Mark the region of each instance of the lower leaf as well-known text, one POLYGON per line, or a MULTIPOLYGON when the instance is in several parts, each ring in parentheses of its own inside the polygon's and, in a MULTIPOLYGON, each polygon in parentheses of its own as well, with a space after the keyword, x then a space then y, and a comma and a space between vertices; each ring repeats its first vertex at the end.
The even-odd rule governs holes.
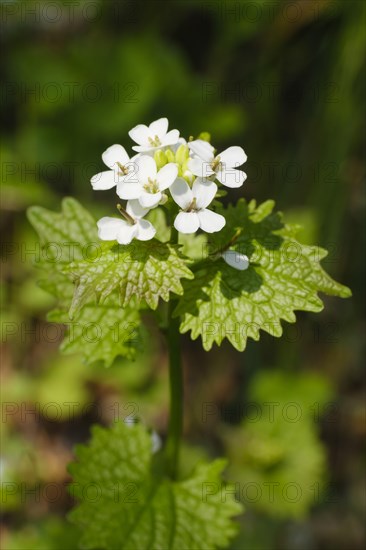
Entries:
POLYGON ((88 549, 124 549, 135 550, 162 549, 176 550, 213 549, 227 546, 237 529, 232 517, 241 513, 242 507, 234 498, 232 488, 222 481, 221 474, 226 464, 225 460, 217 460, 209 464, 200 464, 188 479, 176 482, 153 473, 151 466, 153 457, 151 436, 142 425, 118 423, 108 429, 95 427, 90 445, 78 447, 77 454, 79 461, 69 467, 74 480, 71 490, 80 502, 68 517, 83 530, 81 545, 88 549))

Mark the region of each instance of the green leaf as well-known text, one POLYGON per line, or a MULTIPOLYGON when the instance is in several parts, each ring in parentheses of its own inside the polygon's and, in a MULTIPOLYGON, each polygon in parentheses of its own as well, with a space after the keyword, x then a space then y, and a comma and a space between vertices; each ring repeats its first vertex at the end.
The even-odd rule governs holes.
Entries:
POLYGON ((193 234, 179 234, 179 243, 181 246, 181 252, 191 260, 201 260, 207 253, 207 234, 201 234, 197 235, 193 234))
POLYGON ((277 518, 305 518, 313 505, 318 503, 327 484, 326 453, 317 433, 319 428, 318 405, 321 411, 329 412, 327 405, 332 405, 328 400, 331 394, 326 380, 307 373, 295 374, 266 370, 256 375, 248 390, 248 402, 255 406, 243 420, 240 426, 222 426, 221 432, 229 458, 229 468, 230 478, 235 480, 243 489, 241 493, 244 503, 253 508, 277 518))
POLYGON ((111 549, 146 550, 154 548, 162 548, 172 550, 191 549, 211 549, 227 546, 230 540, 236 533, 236 524, 230 519, 242 511, 241 505, 233 499, 232 487, 225 485, 221 479, 221 474, 226 462, 219 459, 210 464, 200 464, 189 479, 174 482, 152 472, 151 465, 153 456, 151 436, 143 426, 118 423, 108 429, 95 427, 90 445, 77 448, 78 461, 69 467, 74 480, 72 491, 80 503, 69 515, 70 519, 82 529, 81 545, 87 549, 111 549))
MULTIPOLYGON (((241 487, 247 488, 242 494, 244 504, 275 517, 300 519, 305 517, 312 506, 317 503, 326 483, 326 459, 324 447, 319 440, 314 427, 305 416, 297 422, 286 421, 278 410, 271 421, 266 411, 256 422, 249 420, 241 426, 225 430, 226 446, 230 466, 229 475, 241 487), (258 492, 256 499, 250 489, 258 492)), ((288 408, 288 416, 296 414, 296 409, 288 408)))
POLYGON ((328 253, 319 247, 303 245, 294 239, 299 227, 284 225, 280 213, 272 213, 274 202, 268 201, 256 207, 254 200, 249 205, 242 199, 237 204, 221 211, 228 222, 222 232, 212 236, 209 244, 211 252, 208 258, 191 267, 195 276, 194 281, 184 284, 184 295, 179 301, 175 314, 183 317, 180 329, 182 333, 190 331, 193 339, 201 335, 204 349, 209 350, 214 343, 220 344, 226 337, 239 352, 245 349, 248 336, 258 341, 261 329, 277 337, 282 335, 281 319, 293 324, 296 319, 294 311, 299 310, 318 312, 323 309, 323 303, 317 292, 343 297, 351 296, 351 290, 335 281, 321 268, 320 261, 328 253), (250 260, 250 267, 245 271, 239 271, 227 265, 219 255, 230 243, 230 249, 246 254, 250 260))
POLYGON ((61 213, 56 213, 41 207, 31 207, 28 211, 28 218, 39 235, 41 248, 35 265, 44 270, 47 277, 38 282, 42 288, 57 298, 57 308, 49 313, 47 320, 66 324, 66 334, 60 349, 64 354, 81 353, 85 362, 89 364, 99 360, 103 361, 108 367, 118 355, 132 359, 136 354, 136 348, 139 344, 138 326, 139 322, 139 313, 133 302, 124 308, 120 308, 119 297, 115 293, 102 305, 97 306, 94 299, 85 301, 84 305, 72 319, 68 313, 74 294, 74 284, 66 272, 69 265, 76 260, 85 260, 94 261, 99 255, 103 245, 98 239, 96 223, 90 213, 71 197, 63 200, 61 213))
POLYGON ((28 209, 27 215, 30 222, 38 233, 44 253, 42 256, 43 261, 56 264, 67 263, 76 259, 81 259, 91 251, 88 251, 90 243, 97 243, 98 241, 96 222, 88 211, 81 206, 75 199, 69 197, 62 200, 62 212, 53 212, 42 207, 34 206, 28 209))
POLYGON ((91 298, 103 301, 114 291, 118 291, 122 306, 127 305, 134 296, 138 301, 145 300, 152 309, 156 309, 160 297, 167 302, 171 291, 179 295, 183 293, 183 289, 180 279, 193 277, 184 257, 179 251, 179 246, 163 243, 154 239, 147 242, 134 242, 127 246, 111 245, 104 247, 100 256, 94 261, 83 261, 75 262, 66 269, 71 274, 76 286, 73 302, 70 311, 70 315, 74 314, 85 302, 91 298))
POLYGON ((140 318, 138 309, 133 307, 120 308, 118 296, 111 296, 107 303, 98 305, 94 303, 85 305, 71 321, 68 311, 60 309, 53 310, 48 316, 48 320, 66 324, 67 329, 65 337, 60 347, 61 352, 68 354, 81 353, 85 362, 89 364, 99 360, 103 361, 106 367, 110 366, 118 355, 131 359, 135 358, 137 348, 140 344, 140 336, 139 332, 140 318))
POLYGON ((36 266, 44 270, 46 278, 39 281, 39 286, 56 297, 58 301, 68 307, 72 299, 74 288, 70 279, 63 271, 68 264, 75 260, 81 259, 94 254, 97 246, 99 247, 96 222, 87 210, 85 209, 74 198, 65 198, 62 202, 62 209, 61 213, 51 211, 42 207, 35 206, 28 208, 27 217, 39 236, 41 247, 36 257, 36 266))

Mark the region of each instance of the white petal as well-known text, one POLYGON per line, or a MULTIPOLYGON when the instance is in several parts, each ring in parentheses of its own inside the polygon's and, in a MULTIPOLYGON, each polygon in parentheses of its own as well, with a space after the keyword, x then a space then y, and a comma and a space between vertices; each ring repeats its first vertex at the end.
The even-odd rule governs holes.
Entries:
POLYGON ((117 240, 119 244, 121 244, 125 245, 130 243, 137 234, 138 232, 138 225, 137 223, 133 225, 130 224, 126 222, 126 224, 122 227, 120 229, 117 236, 117 240))
POLYGON ((209 162, 205 161, 198 157, 195 157, 188 160, 188 169, 195 175, 202 178, 211 176, 212 175, 216 173, 213 171, 209 162))
POLYGON ((137 228, 138 228, 136 237, 138 240, 145 241, 152 239, 155 236, 156 230, 152 224, 149 221, 145 220, 138 220, 137 224, 137 228))
POLYGON ((143 191, 143 189, 141 185, 137 183, 132 183, 122 182, 117 185, 117 189, 116 190, 117 194, 120 198, 125 200, 134 199, 138 199, 141 195, 143 191))
POLYGON ((238 167, 247 161, 247 157, 244 151, 241 147, 237 146, 231 146, 218 155, 220 157, 220 161, 227 165, 230 168, 234 167, 238 167))
POLYGON ((215 196, 217 191, 217 185, 212 181, 200 178, 196 178, 193 184, 192 189, 193 194, 196 199, 196 205, 198 209, 203 209, 207 207, 211 203, 215 196))
POLYGON ((121 228, 125 225, 127 225, 127 222, 121 219, 114 218, 110 217, 103 217, 97 222, 98 232, 99 239, 108 241, 117 239, 117 236, 121 228))
POLYGON ((126 209, 127 213, 131 215, 134 219, 138 219, 142 218, 149 212, 149 208, 143 208, 140 203, 139 200, 130 200, 127 202, 126 209))
POLYGON ((223 258, 228 265, 238 270, 242 271, 246 270, 249 266, 249 260, 247 256, 243 254, 237 252, 233 250, 226 250, 222 255, 223 258))
POLYGON ((151 123, 149 127, 149 135, 154 139, 155 135, 159 137, 160 141, 167 133, 169 123, 167 118, 164 117, 157 120, 151 123))
POLYGON ((142 146, 133 146, 132 149, 137 152, 140 153, 148 154, 153 153, 157 150, 161 148, 161 145, 160 147, 156 147, 149 145, 144 145, 142 146))
POLYGON ((207 162, 212 162, 214 158, 214 148, 209 142, 199 139, 188 143, 188 146, 193 153, 198 156, 203 160, 207 162))
POLYGON ((147 145, 149 136, 150 135, 149 128, 145 125, 140 124, 136 126, 128 132, 129 135, 133 141, 140 145, 147 145))
POLYGON ((119 167, 115 165, 118 162, 124 166, 129 161, 129 157, 125 149, 121 145, 115 144, 108 148, 102 155, 102 160, 109 168, 114 169, 119 167))
POLYGON ((110 171, 105 171, 97 174, 92 177, 90 181, 92 186, 94 190, 107 190, 112 188, 117 185, 119 179, 113 170, 108 170, 110 171))
POLYGON ((224 227, 226 223, 225 218, 221 215, 206 209, 205 209, 198 212, 199 221, 201 229, 206 232, 211 233, 220 231, 224 227))
POLYGON ((129 183, 135 183, 139 182, 138 175, 139 166, 137 161, 140 155, 136 155, 127 162, 124 166, 128 171, 127 175, 121 176, 120 175, 121 181, 125 181, 129 183))
POLYGON ((189 207, 193 200, 193 195, 192 191, 185 180, 182 178, 177 178, 174 183, 170 187, 170 192, 175 202, 184 210, 189 207))
POLYGON ((246 179, 246 175, 243 171, 236 169, 233 168, 217 172, 216 176, 219 181, 224 185, 231 188, 236 188, 241 187, 246 179))
POLYGON ((139 198, 139 201, 142 207, 145 208, 152 208, 158 205, 162 197, 162 193, 161 192, 155 193, 149 193, 145 191, 144 190, 139 198))
POLYGON ((179 132, 179 131, 174 129, 174 130, 169 131, 162 139, 161 141, 163 146, 172 145, 176 144, 178 142, 180 133, 179 132))
POLYGON ((179 232, 187 234, 194 233, 198 230, 199 226, 199 219, 197 213, 191 212, 180 212, 175 219, 174 226, 179 232))
POLYGON ((159 190, 163 191, 170 187, 176 179, 178 174, 178 168, 176 164, 172 163, 169 163, 162 167, 157 174, 156 179, 159 185, 159 190))
POLYGON ((136 174, 138 181, 144 184, 148 181, 148 178, 155 179, 157 173, 157 169, 155 160, 151 157, 147 155, 142 155, 137 158, 135 162, 136 166, 136 174))

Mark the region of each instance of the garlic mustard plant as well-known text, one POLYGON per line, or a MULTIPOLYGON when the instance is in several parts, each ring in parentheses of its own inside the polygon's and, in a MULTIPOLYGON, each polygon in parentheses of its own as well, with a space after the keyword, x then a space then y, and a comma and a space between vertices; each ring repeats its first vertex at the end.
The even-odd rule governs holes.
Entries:
POLYGON ((165 433, 157 434, 153 426, 146 426, 141 422, 117 422, 109 428, 95 427, 89 445, 77 448, 75 462, 69 466, 73 478, 72 493, 78 502, 68 517, 82 532, 82 548, 95 549, 126 548, 145 550, 160 548, 176 550, 186 548, 222 548, 228 546, 237 529, 235 517, 244 512, 239 497, 222 478, 225 460, 199 463, 189 476, 183 476, 179 458, 183 421, 183 379, 180 335, 189 332, 192 339, 201 338, 203 348, 208 351, 227 339, 238 352, 243 352, 249 338, 259 341, 262 330, 277 338, 282 335, 282 322, 295 323, 295 311, 320 312, 324 306, 318 292, 346 298, 352 294, 350 290, 327 275, 320 263, 327 253, 319 247, 301 244, 297 239, 298 227, 285 223, 282 214, 274 211, 274 200, 261 203, 241 197, 235 204, 224 188, 240 189, 247 177, 241 168, 247 158, 241 146, 230 146, 218 154, 207 133, 185 140, 177 129, 169 130, 168 118, 161 118, 148 125, 138 124, 129 133, 134 153, 129 154, 122 145, 111 145, 101 156, 108 169, 91 177, 92 188, 98 192, 115 188, 116 201, 98 222, 75 198, 64 198, 59 214, 37 206, 29 209, 28 216, 47 253, 36 261, 44 274, 39 284, 56 298, 56 308, 48 315, 52 321, 66 324, 65 338, 61 345, 62 353, 79 353, 86 364, 110 366, 118 356, 133 361, 146 338, 147 331, 141 330, 147 309, 152 310, 157 325, 166 338, 169 362, 170 396, 169 420, 165 433), (90 321, 100 328, 96 341, 85 338, 90 321), (138 490, 133 505, 120 490, 131 485, 138 490), (99 490, 99 499, 88 498, 90 485, 99 490))

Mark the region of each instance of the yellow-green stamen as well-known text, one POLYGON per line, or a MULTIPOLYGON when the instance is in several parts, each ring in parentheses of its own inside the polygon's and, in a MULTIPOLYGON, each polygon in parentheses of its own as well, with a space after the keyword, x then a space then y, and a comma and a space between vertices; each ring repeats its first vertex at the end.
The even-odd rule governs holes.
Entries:
POLYGON ((194 197, 192 201, 187 210, 187 212, 189 212, 196 211, 197 209, 196 201, 196 197, 194 197))
POLYGON ((148 140, 150 145, 154 147, 158 147, 161 146, 161 142, 158 136, 156 134, 154 138, 149 137, 148 140))
POLYGON ((220 167, 221 165, 220 156, 217 156, 213 161, 211 164, 211 166, 212 170, 216 172, 220 167))
POLYGON ((147 183, 143 186, 144 188, 147 192, 152 194, 160 192, 159 191, 159 186, 157 181, 150 178, 148 178, 148 183, 147 183))
POLYGON ((120 213, 130 225, 134 225, 136 224, 136 220, 129 214, 127 212, 121 205, 122 204, 117 204, 117 209, 118 209, 120 213))
POLYGON ((128 167, 127 167, 123 165, 119 162, 117 162, 117 164, 119 168, 120 171, 118 175, 123 176, 128 175, 129 171, 128 167))

